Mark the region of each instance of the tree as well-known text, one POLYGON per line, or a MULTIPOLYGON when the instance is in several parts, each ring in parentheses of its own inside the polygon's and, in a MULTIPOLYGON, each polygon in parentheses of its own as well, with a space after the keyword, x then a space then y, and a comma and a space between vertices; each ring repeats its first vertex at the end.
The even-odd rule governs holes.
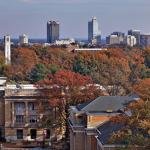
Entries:
POLYGON ((95 87, 91 77, 87 76, 80 75, 79 73, 75 73, 67 70, 59 70, 54 74, 50 74, 43 80, 38 83, 38 86, 43 87, 43 92, 41 93, 45 96, 49 97, 49 103, 50 107, 54 108, 58 108, 57 109, 59 113, 57 117, 57 120, 59 120, 60 125, 64 127, 65 125, 66 130, 65 134, 66 140, 68 137, 68 125, 67 120, 69 116, 69 106, 74 105, 85 102, 89 100, 93 99, 102 94, 101 90, 95 87))
POLYGON ((150 78, 148 78, 143 80, 142 80, 138 83, 133 86, 133 91, 137 93, 142 99, 146 101, 146 100, 150 100, 150 78))
POLYGON ((142 80, 133 87, 133 91, 139 95, 142 99, 136 102, 130 104, 126 111, 129 111, 133 114, 130 116, 122 116, 118 119, 116 116, 114 120, 120 122, 124 122, 124 128, 118 132, 114 134, 113 135, 111 138, 111 142, 118 142, 122 144, 126 144, 128 146, 127 149, 130 149, 132 145, 132 147, 134 147, 139 146, 141 150, 149 150, 150 148, 150 80, 149 78, 147 79, 142 80))
POLYGON ((4 75, 5 61, 4 53, 0 51, 0 75, 3 76, 4 75))
POLYGON ((145 55, 144 54, 145 58, 145 62, 146 66, 150 68, 150 49, 146 49, 144 53, 145 55))
POLYGON ((27 77, 29 73, 33 69, 37 62, 37 56, 35 52, 34 51, 27 48, 18 48, 11 51, 13 52, 12 55, 12 64, 6 67, 5 70, 5 75, 11 80, 19 81, 26 80, 27 80, 27 77))
POLYGON ((39 81, 44 79, 47 75, 49 72, 49 71, 44 64, 37 64, 32 70, 29 74, 29 78, 28 76, 29 81, 31 81, 31 83, 35 83, 39 81))

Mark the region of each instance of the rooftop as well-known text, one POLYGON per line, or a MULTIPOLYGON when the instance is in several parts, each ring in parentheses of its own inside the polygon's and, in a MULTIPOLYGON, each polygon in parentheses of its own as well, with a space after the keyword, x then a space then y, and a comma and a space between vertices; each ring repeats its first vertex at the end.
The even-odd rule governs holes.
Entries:
POLYGON ((130 103, 139 99, 137 96, 101 96, 96 99, 82 104, 77 105, 76 107, 78 110, 79 111, 83 111, 91 113, 99 113, 97 112, 102 113, 106 112, 109 113, 118 112, 123 108, 125 107, 130 103))
POLYGON ((106 122, 104 124, 97 128, 97 130, 99 134, 98 133, 98 138, 103 145, 106 144, 108 144, 109 140, 113 133, 114 133, 120 130, 124 127, 123 123, 118 123, 110 121, 106 122))

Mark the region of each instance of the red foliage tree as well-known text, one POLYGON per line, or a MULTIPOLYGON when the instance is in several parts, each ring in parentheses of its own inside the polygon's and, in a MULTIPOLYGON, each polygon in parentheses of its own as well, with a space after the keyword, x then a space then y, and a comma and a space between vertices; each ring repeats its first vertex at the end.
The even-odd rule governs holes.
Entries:
POLYGON ((69 106, 71 105, 75 105, 86 101, 91 100, 102 94, 101 90, 99 88, 95 87, 91 77, 87 76, 80 75, 79 73, 75 73, 67 70, 60 70, 53 75, 49 74, 44 80, 39 82, 38 85, 38 86, 42 87, 43 91, 42 92, 43 96, 45 96, 49 97, 49 104, 51 108, 57 108, 59 111, 59 113, 57 117, 61 122, 62 126, 65 126, 66 128, 66 137, 68 137, 67 120, 69 116, 69 106))

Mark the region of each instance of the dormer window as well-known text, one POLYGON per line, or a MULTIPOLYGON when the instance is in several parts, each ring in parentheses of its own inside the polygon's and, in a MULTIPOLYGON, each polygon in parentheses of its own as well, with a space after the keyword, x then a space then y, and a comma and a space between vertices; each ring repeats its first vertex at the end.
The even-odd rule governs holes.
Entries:
POLYGON ((114 111, 111 109, 107 109, 106 112, 108 113, 112 113, 114 111))

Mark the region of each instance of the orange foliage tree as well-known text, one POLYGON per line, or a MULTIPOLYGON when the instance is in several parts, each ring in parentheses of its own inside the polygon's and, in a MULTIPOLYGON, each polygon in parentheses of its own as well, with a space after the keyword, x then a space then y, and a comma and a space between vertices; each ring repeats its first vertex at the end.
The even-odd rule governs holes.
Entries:
POLYGON ((37 58, 36 54, 33 50, 26 48, 17 48, 12 51, 12 64, 6 67, 5 70, 5 75, 11 80, 19 81, 26 80, 29 72, 30 72, 37 62, 37 58))
POLYGON ((141 80, 140 82, 133 86, 133 91, 139 95, 142 99, 136 102, 130 104, 126 111, 130 111, 132 115, 130 116, 122 115, 124 116, 118 116, 112 119, 114 121, 120 122, 124 122, 125 125, 123 129, 113 135, 110 140, 114 142, 115 141, 117 141, 121 143, 122 144, 127 144, 127 146, 129 146, 127 149, 130 149, 130 145, 131 146, 134 147, 140 146, 141 148, 139 149, 144 150, 149 150, 150 146, 150 80, 149 78, 147 79, 141 80))
POLYGON ((68 137, 68 133, 67 126, 68 128, 67 121, 67 120, 69 116, 69 106, 72 105, 76 105, 76 104, 85 102, 89 100, 91 100, 102 94, 101 90, 99 88, 95 87, 91 77, 87 76, 80 75, 79 73, 75 73, 67 70, 58 70, 54 75, 50 74, 43 80, 39 82, 38 83, 37 85, 43 88, 42 94, 45 96, 49 97, 49 104, 51 108, 57 108, 57 109, 59 113, 57 117, 57 120, 60 120, 61 124, 61 126, 65 126, 66 128, 66 137, 68 137))

